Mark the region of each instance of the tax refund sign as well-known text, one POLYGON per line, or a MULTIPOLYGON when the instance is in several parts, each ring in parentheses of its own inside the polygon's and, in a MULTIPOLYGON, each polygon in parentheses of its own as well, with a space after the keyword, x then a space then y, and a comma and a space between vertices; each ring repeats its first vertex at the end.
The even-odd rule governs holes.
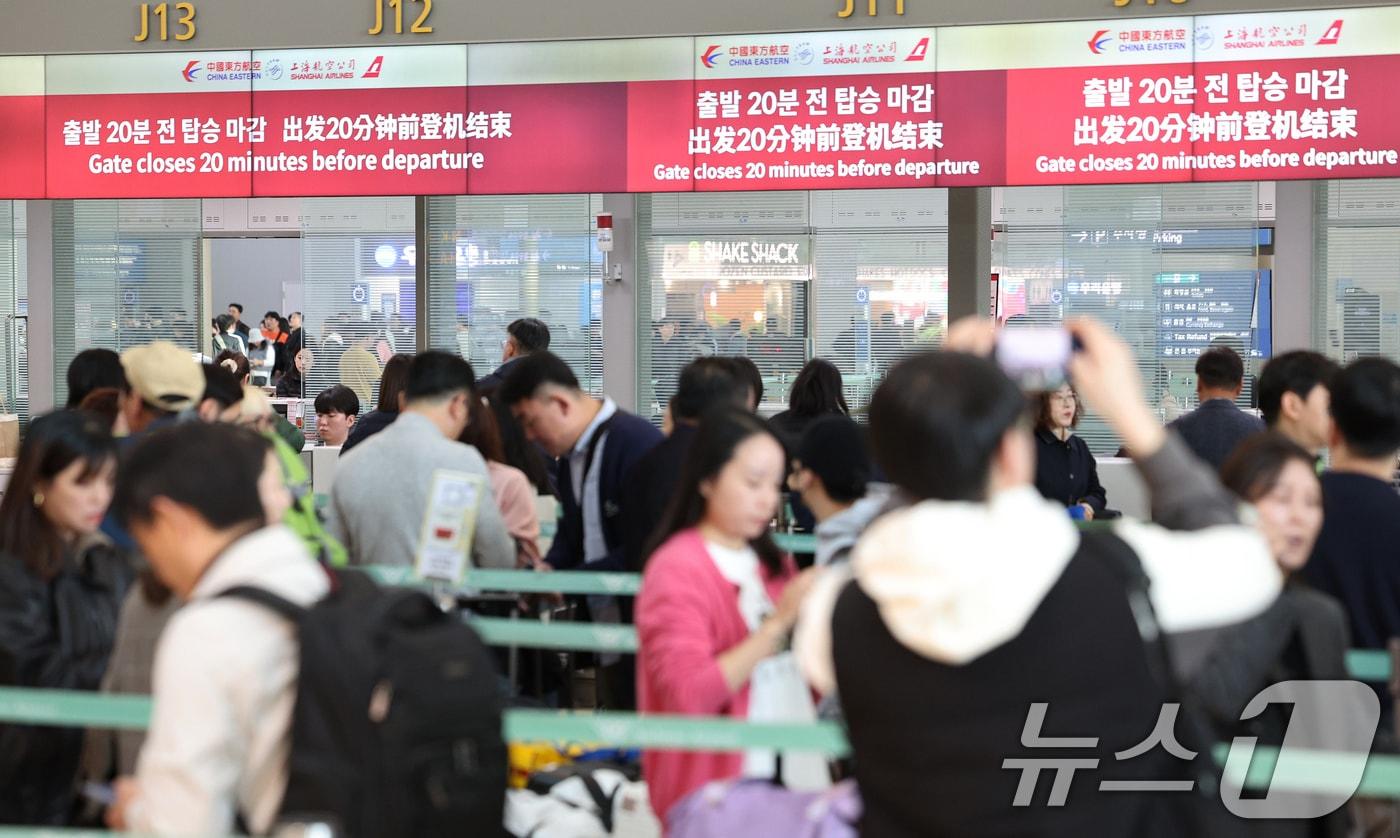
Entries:
POLYGON ((1400 72, 1400 6, 1363 9, 960 27, 601 41, 0 58, 0 198, 194 197, 708 191, 1156 182, 1400 176, 1400 115, 1389 93, 1400 72))

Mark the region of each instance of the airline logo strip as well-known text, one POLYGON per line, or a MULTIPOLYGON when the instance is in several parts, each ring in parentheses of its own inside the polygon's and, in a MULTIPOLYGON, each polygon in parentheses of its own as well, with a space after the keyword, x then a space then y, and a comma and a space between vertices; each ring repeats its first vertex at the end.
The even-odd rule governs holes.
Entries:
POLYGON ((468 105, 465 45, 432 46, 255 52, 263 72, 253 80, 253 107, 263 133, 245 165, 252 169, 253 192, 258 195, 463 194, 469 190, 471 175, 486 168, 486 155, 469 147, 471 140, 512 133, 511 113, 476 110, 468 105))
POLYGON ((936 46, 934 29, 903 29, 695 39, 695 98, 688 147, 694 166, 662 161, 660 173, 693 178, 696 190, 934 186, 945 138, 936 105, 936 46))
POLYGON ((189 197, 247 196, 252 193, 250 171, 231 166, 229 161, 246 159, 263 128, 252 112, 251 81, 263 71, 248 51, 233 52, 50 56, 45 63, 46 108, 45 135, 48 198, 189 197))
MULTIPOLYGON (((1191 169, 1168 172, 1141 163, 1191 149, 1175 125, 1183 129, 1190 107, 1183 98, 1183 86, 1191 81, 1193 23, 1190 17, 1166 17, 1141 20, 1111 20, 1011 26, 970 27, 945 31, 940 48, 940 81, 946 92, 971 83, 991 91, 1002 89, 999 146, 1005 150, 1001 184, 1055 184, 1191 180, 1191 169)), ((946 100, 945 117, 965 122, 987 117, 986 95, 960 99, 956 108, 946 100)))
POLYGON ((1393 96, 1395 80, 1400 77, 1400 56, 1391 54, 1400 43, 1400 7, 1197 18, 1195 30, 1196 62, 1194 69, 1195 105, 1187 131, 1194 143, 1192 160, 1197 180, 1320 178, 1394 176, 1400 166, 1400 115, 1393 96))

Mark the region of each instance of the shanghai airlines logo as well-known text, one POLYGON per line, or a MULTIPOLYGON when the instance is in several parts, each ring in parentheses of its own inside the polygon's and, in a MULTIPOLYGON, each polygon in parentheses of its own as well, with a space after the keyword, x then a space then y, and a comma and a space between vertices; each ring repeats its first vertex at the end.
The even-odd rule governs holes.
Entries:
POLYGON ((1316 43, 1316 45, 1335 45, 1339 44, 1343 25, 1343 20, 1337 19, 1327 28, 1323 35, 1316 43))
POLYGON ((191 60, 185 67, 181 73, 186 82, 193 83, 197 78, 197 74, 201 66, 201 62, 191 60))
POLYGON ((1109 35, 1109 30, 1098 30, 1088 42, 1088 46, 1092 53, 1097 54, 1104 54, 1106 48, 1105 45, 1113 39, 1109 35))
POLYGON ((707 68, 714 68, 718 59, 722 53, 722 46, 718 45, 710 45, 706 51, 701 57, 702 64, 707 68))
POLYGON ((383 56, 381 55, 375 57, 367 69, 362 76, 362 78, 372 79, 379 78, 382 70, 383 56))
POLYGON ((928 37, 923 37, 904 61, 909 62, 922 61, 926 59, 930 40, 928 37))

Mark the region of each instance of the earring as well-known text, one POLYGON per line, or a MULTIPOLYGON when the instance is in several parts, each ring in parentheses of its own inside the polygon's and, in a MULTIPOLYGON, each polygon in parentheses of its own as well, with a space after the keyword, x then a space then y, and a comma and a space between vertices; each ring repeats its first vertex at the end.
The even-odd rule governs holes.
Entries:
POLYGON ((34 508, 41 508, 45 501, 45 496, 42 491, 35 491, 32 500, 34 508))

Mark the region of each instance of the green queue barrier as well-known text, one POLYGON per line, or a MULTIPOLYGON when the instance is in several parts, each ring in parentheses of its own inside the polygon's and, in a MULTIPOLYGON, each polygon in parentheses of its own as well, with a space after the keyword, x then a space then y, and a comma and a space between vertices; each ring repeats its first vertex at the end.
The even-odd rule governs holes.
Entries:
MULTIPOLYGON (((463 593, 479 591, 503 591, 519 593, 554 593, 580 595, 636 596, 641 586, 641 574, 619 572, 559 571, 544 573, 528 570, 483 569, 468 568, 463 585, 463 593)), ((362 568, 382 584, 401 586, 429 586, 418 578, 411 567, 373 565, 362 568)), ((815 551, 816 537, 808 534, 778 533, 773 538, 780 548, 791 553, 811 553, 815 551)))
MULTIPOLYGON (((792 553, 811 553, 815 552, 816 539, 814 535, 806 533, 774 533, 774 542, 782 549, 792 553)), ((314 494, 314 506, 319 511, 324 511, 329 502, 329 495, 322 493, 314 494)), ((542 535, 552 537, 555 532, 553 525, 542 524, 542 535)))
MULTIPOLYGON (((504 736, 510 741, 601 743, 621 747, 722 751, 750 747, 813 750, 837 757, 849 751, 843 731, 835 723, 789 724, 760 724, 725 718, 601 712, 591 713, 543 710, 507 709, 504 720, 504 736)), ((27 724, 59 727, 93 727, 139 730, 148 727, 152 703, 149 696, 19 688, 0 688, 0 723, 27 724)))
POLYGON ((815 553, 817 540, 815 534, 803 533, 773 533, 773 540, 780 549, 789 553, 798 554, 810 554, 815 553))
MULTIPOLYGON (((659 748, 690 751, 729 751, 747 748, 802 749, 839 757, 849 752, 842 728, 830 721, 807 724, 758 724, 726 718, 512 709, 505 712, 503 734, 510 741, 589 743, 626 748, 659 748)), ((22 688, 0 688, 0 723, 71 727, 144 728, 148 722, 151 704, 150 697, 22 688)), ((1290 752, 1288 760, 1280 760, 1277 748, 1259 747, 1247 769, 1232 772, 1227 780, 1253 790, 1332 791, 1342 784, 1346 758, 1335 753, 1299 750, 1290 752)), ((1375 798, 1400 798, 1400 756, 1371 755, 1356 795, 1375 798)), ((76 830, 0 828, 0 836, 79 835, 104 833, 76 830)), ((1214 750, 1215 759, 1224 765, 1229 746, 1221 743, 1214 750)))
MULTIPOLYGON (((502 570, 468 568, 462 590, 463 594, 481 591, 503 591, 519 593, 548 593, 635 596, 640 588, 641 578, 638 574, 613 572, 567 571, 541 572, 530 570, 502 570)), ((372 565, 362 568, 383 585, 431 587, 432 585, 419 579, 413 568, 372 565)))
POLYGON ((1347 668, 1351 678, 1361 681, 1379 683, 1385 683, 1390 680, 1392 668, 1390 655, 1385 651, 1366 649, 1352 649, 1347 652, 1346 659, 1347 668))
MULTIPOLYGON (((512 620, 500 618, 474 618, 472 624, 488 644, 581 651, 636 652, 635 628, 626 625, 577 623, 542 623, 530 620, 512 620)), ((640 586, 640 577, 635 574, 568 571, 546 573, 524 570, 472 570, 468 572, 466 591, 480 590, 539 593, 634 595, 640 586)), ((1347 652, 1346 661, 1350 677, 1363 682, 1387 683, 1391 675, 1391 661, 1388 653, 1380 650, 1352 649, 1347 652)), ((423 585, 415 578, 411 568, 372 566, 365 569, 384 585, 423 585)))
POLYGON ((624 654, 636 653, 638 646, 637 633, 633 626, 623 624, 593 623, 569 623, 565 622, 545 623, 533 620, 519 619, 472 617, 468 623, 488 645, 539 648, 568 651, 610 652, 624 654))

